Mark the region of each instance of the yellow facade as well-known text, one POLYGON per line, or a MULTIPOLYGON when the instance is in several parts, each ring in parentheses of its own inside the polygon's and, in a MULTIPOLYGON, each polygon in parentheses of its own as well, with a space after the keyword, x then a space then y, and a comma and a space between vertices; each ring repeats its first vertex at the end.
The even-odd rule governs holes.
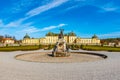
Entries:
POLYGON ((27 38, 22 40, 22 44, 39 44, 39 39, 31 39, 27 38))
MULTIPOLYGON (((44 38, 40 38, 40 44, 55 44, 58 40, 58 36, 47 36, 44 38)), ((66 42, 71 44, 74 43, 75 43, 75 39, 78 37, 75 36, 64 36, 64 38, 66 42)))
POLYGON ((57 42, 58 38, 58 36, 46 36, 44 40, 45 42, 43 43, 48 44, 55 44, 57 42))
MULTIPOLYGON (((77 38, 77 36, 64 36, 65 41, 69 44, 87 44, 90 45, 88 44, 92 45, 96 44, 100 44, 100 38, 99 40, 95 34, 92 38, 84 39, 86 38, 77 38)), ((36 45, 43 44, 55 44, 58 40, 58 36, 46 36, 43 38, 35 39, 31 39, 27 34, 22 41, 22 44, 38 44, 36 45)))
POLYGON ((82 38, 77 38, 76 41, 77 44, 90 44, 91 45, 100 44, 100 40, 97 38, 93 38, 89 39, 88 37, 88 39, 82 38))
POLYGON ((69 43, 68 41, 69 44, 75 43, 77 42, 75 42, 77 37, 75 36, 69 36, 68 39, 69 43))

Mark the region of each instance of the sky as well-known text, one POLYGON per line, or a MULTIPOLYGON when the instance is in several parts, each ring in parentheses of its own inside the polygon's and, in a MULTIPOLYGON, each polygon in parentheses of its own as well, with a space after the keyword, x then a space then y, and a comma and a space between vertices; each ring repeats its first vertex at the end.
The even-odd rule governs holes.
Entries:
POLYGON ((45 34, 50 31, 51 32, 59 33, 59 32, 61 28, 64 29, 64 33, 67 33, 72 31, 76 33, 77 37, 84 38, 90 38, 95 34, 100 38, 107 38, 120 37, 120 0, 0 0, 0 35, 6 35, 15 36, 19 41, 19 39, 23 39, 24 36, 27 32, 30 36, 31 37, 36 38, 45 37, 45 34))

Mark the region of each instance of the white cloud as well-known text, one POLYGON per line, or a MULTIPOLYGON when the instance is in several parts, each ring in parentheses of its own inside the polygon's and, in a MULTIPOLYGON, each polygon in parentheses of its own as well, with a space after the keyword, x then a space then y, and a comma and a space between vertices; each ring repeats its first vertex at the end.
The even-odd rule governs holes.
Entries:
MULTIPOLYGON (((120 32, 119 31, 117 32, 106 33, 100 34, 95 34, 99 37, 97 38, 102 38, 100 39, 105 38, 113 38, 120 37, 120 32)), ((93 35, 94 34, 90 34, 78 33, 79 35, 79 37, 84 38, 91 38, 93 35)))
POLYGON ((120 37, 120 32, 111 32, 113 33, 101 34, 97 35, 101 38, 106 38, 111 37, 109 38, 114 37, 120 37))
POLYGON ((118 9, 118 7, 114 5, 114 4, 110 2, 111 3, 108 3, 103 6, 100 7, 105 11, 117 11, 118 9))
POLYGON ((68 11, 76 8, 85 6, 86 5, 95 5, 94 2, 95 4, 95 0, 71 0, 71 3, 75 3, 74 2, 78 4, 75 4, 66 8, 64 11, 68 11))
POLYGON ((68 25, 66 24, 59 24, 58 27, 62 27, 68 25))
MULTIPOLYGON (((51 9, 59 6, 68 1, 69 0, 60 0, 58 1, 54 0, 54 1, 42 6, 40 6, 26 13, 25 17, 23 18, 21 18, 15 21, 13 21, 7 24, 3 25, 5 27, 14 27, 23 26, 27 24, 22 24, 22 22, 32 17, 40 14, 41 13, 51 9)), ((0 25, 1 27, 2 25, 3 24, 0 25)))
POLYGON ((119 12, 120 8, 120 7, 115 5, 113 2, 109 2, 109 3, 103 5, 97 6, 102 9, 98 12, 108 12, 112 11, 115 12, 119 12))
POLYGON ((4 9, 4 11, 8 12, 8 14, 10 10, 10 13, 19 13, 19 12, 27 10, 30 6, 35 6, 33 5, 39 4, 39 0, 16 0, 18 1, 14 0, 11 0, 12 4, 4 9))
POLYGON ((102 9, 105 11, 115 11, 119 9, 115 7, 114 7, 103 7, 102 9))
POLYGON ((74 0, 79 2, 80 1, 88 1, 86 0, 74 0))
POLYGON ((76 5, 66 8, 66 11, 79 7, 81 5, 76 5))
POLYGON ((115 5, 113 1, 111 1, 107 3, 103 4, 105 3, 101 4, 100 4, 96 1, 98 0, 74 0, 70 2, 76 2, 78 3, 72 6, 70 6, 63 11, 68 11, 75 8, 82 7, 86 5, 96 6, 97 7, 101 9, 97 12, 110 12, 108 11, 120 12, 120 6, 115 5))
POLYGON ((17 27, 21 24, 20 23, 16 22, 10 22, 10 23, 5 25, 5 27, 17 27))
POLYGON ((45 31, 51 30, 56 28, 60 28, 61 27, 66 26, 66 24, 60 24, 56 26, 51 26, 45 27, 40 29, 33 26, 29 26, 21 30, 15 32, 18 34, 19 33, 32 33, 45 31))
POLYGON ((56 28, 56 26, 48 26, 50 27, 46 27, 40 30, 43 31, 50 30, 56 28))
POLYGON ((13 28, 17 27, 15 28, 21 27, 25 27, 26 25, 26 27, 31 25, 33 23, 31 22, 23 24, 21 23, 22 21, 22 19, 19 19, 19 20, 11 22, 7 24, 4 23, 3 20, 0 20, 0 27, 5 28, 10 28, 13 27, 11 28, 15 27, 13 28))
POLYGON ((25 28, 21 31, 17 31, 19 32, 26 33, 31 33, 38 32, 40 30, 38 29, 33 26, 25 28))
POLYGON ((45 27, 39 30, 41 31, 45 31, 57 28, 59 28, 67 25, 65 24, 60 24, 56 26, 51 26, 45 27))
POLYGON ((28 12, 26 15, 27 16, 31 17, 39 14, 46 11, 59 6, 64 3, 68 1, 69 0, 57 0, 56 2, 56 0, 52 2, 42 6, 40 6, 28 12))
MULTIPOLYGON (((66 26, 66 24, 60 24, 55 26, 50 26, 46 27, 39 29, 41 28, 37 28, 34 26, 27 26, 23 28, 18 29, 20 28, 15 28, 14 32, 13 34, 10 30, 11 34, 11 35, 15 35, 17 39, 20 39, 27 33, 31 35, 33 35, 35 36, 31 36, 34 37, 36 36, 37 38, 38 36, 34 35, 37 34, 38 35, 38 33, 40 35, 43 33, 43 32, 51 30, 56 28, 60 28, 61 27, 66 26), (40 33, 40 34, 38 32, 42 32, 42 33, 40 33), (33 33, 34 33, 34 34, 33 34, 33 33)), ((5 30, 8 31, 9 31, 9 29, 5 30)), ((4 29, 3 32, 5 31, 4 29)), ((1 33, 1 32, 0 31, 0 33, 1 33)), ((5 34, 6 34, 6 33, 5 32, 5 34)))
POLYGON ((62 0, 56 1, 54 0, 54 1, 45 5, 41 6, 39 6, 39 7, 32 10, 27 13, 26 13, 25 17, 19 19, 15 21, 13 21, 7 24, 4 24, 2 20, 0 20, 0 27, 3 27, 3 31, 5 31, 6 30, 8 34, 11 33, 12 34, 21 35, 27 33, 33 33, 43 31, 45 31, 57 28, 65 26, 65 24, 60 24, 56 26, 51 26, 40 29, 36 28, 37 27, 32 26, 32 22, 26 23, 23 24, 23 22, 31 17, 38 15, 41 13, 51 9, 59 6, 68 1, 69 0, 62 0), (43 10, 40 10, 41 9, 43 10))
POLYGON ((3 21, 0 19, 0 27, 3 27, 4 25, 3 21))

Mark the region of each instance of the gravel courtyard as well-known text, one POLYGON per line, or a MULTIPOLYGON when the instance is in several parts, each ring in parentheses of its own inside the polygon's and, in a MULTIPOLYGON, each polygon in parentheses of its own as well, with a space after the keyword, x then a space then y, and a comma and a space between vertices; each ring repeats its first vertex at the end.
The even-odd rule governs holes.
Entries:
POLYGON ((24 51, 6 52, 0 52, 0 80, 120 80, 120 52, 114 52, 96 51, 89 51, 79 50, 78 53, 79 51, 84 52, 90 52, 104 54, 108 56, 108 58, 106 59, 96 61, 92 62, 74 63, 45 63, 33 62, 29 62, 17 60, 14 57, 19 54, 29 53, 34 52, 49 52, 51 51, 37 50, 35 51, 24 51))
POLYGON ((80 53, 74 53, 76 52, 70 53, 70 56, 68 57, 52 57, 52 53, 50 52, 34 52, 32 53, 27 53, 18 55, 15 57, 17 60, 21 60, 33 62, 49 63, 70 63, 83 62, 87 62, 101 60, 105 59, 99 56, 92 55, 88 54, 90 55, 84 53, 78 52, 80 53))

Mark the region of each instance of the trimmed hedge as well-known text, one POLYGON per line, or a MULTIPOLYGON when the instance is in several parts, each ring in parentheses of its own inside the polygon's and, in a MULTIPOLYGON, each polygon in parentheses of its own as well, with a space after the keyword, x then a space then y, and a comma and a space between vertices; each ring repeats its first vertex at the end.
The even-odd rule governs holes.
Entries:
POLYGON ((116 52, 120 52, 120 47, 107 47, 103 46, 105 47, 97 46, 82 46, 82 49, 86 50, 97 51, 105 51, 116 52))
MULTIPOLYGON (((35 50, 42 49, 49 50, 53 48, 55 46, 53 45, 33 45, 31 46, 10 46, 4 47, 0 47, 0 51, 7 51, 5 52, 14 51, 24 51, 35 50)), ((120 52, 120 47, 109 47, 105 46, 101 47, 103 46, 99 46, 95 45, 97 46, 83 45, 68 45, 69 48, 75 50, 77 50, 81 48, 81 49, 95 51, 105 51, 116 52, 120 52)))
POLYGON ((74 44, 72 45, 68 45, 69 48, 73 50, 79 50, 81 46, 79 45, 74 44))
POLYGON ((43 45, 39 44, 41 45, 33 45, 21 46, 23 45, 17 46, 12 46, 0 47, 0 51, 6 51, 4 52, 15 51, 26 51, 35 50, 42 49, 49 50, 53 48, 55 46, 53 45, 43 45))
POLYGON ((40 49, 39 46, 10 46, 8 47, 0 47, 0 51, 7 51, 5 52, 9 51, 7 52, 12 51, 25 51, 32 50, 36 50, 40 49))

